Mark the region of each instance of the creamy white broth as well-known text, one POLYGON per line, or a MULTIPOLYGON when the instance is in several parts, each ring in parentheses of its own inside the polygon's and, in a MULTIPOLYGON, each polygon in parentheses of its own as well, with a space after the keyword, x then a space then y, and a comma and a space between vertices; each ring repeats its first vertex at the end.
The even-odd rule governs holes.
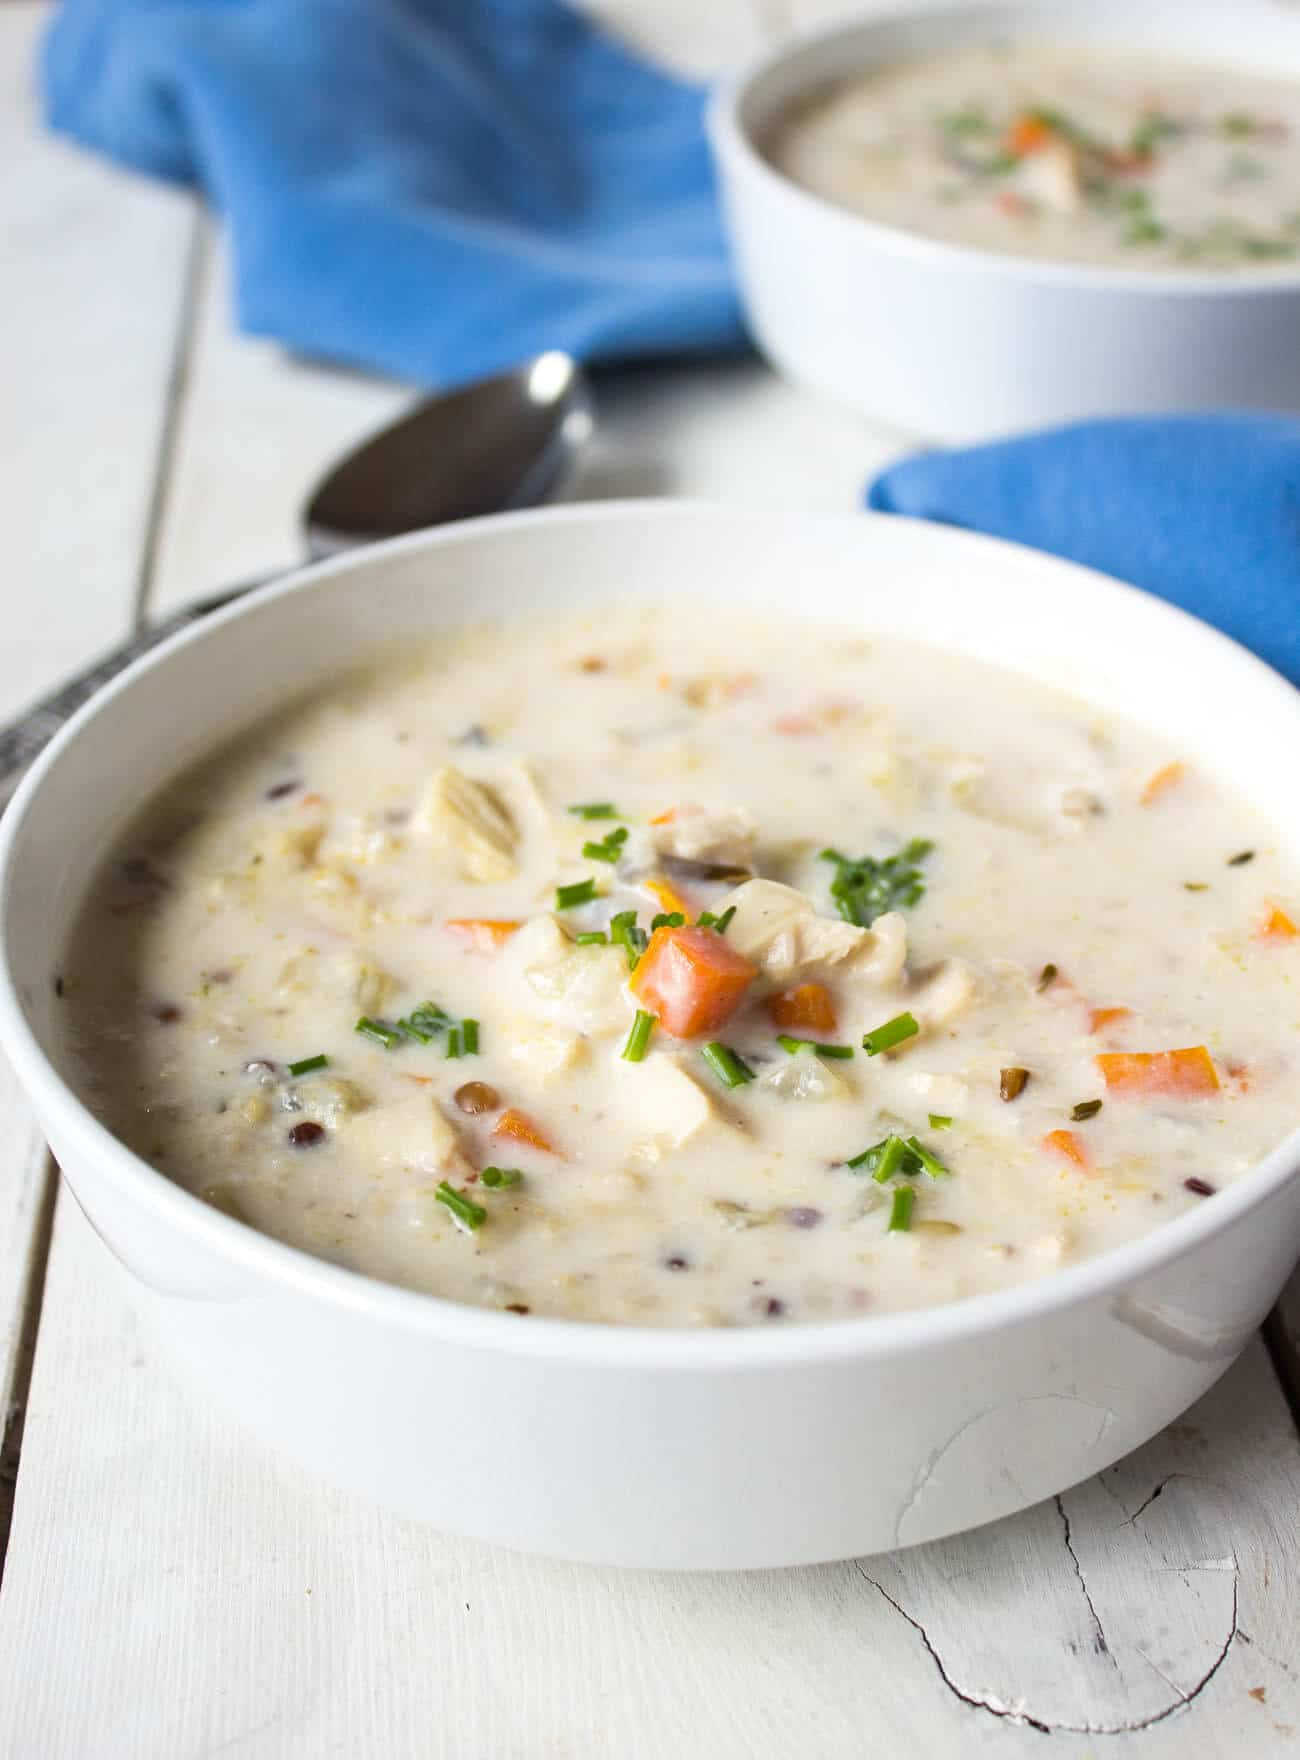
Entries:
POLYGON ((460 1301, 545 1315, 662 1326, 770 1324, 915 1308, 1033 1279, 1158 1227, 1244 1174, 1296 1124, 1296 881, 1269 826, 1148 735, 1029 682, 926 647, 680 605, 478 629, 415 661, 385 662, 286 712, 178 783, 133 826, 96 880, 57 986, 88 1100, 116 1133, 171 1178, 255 1227, 332 1261, 460 1301), (630 972, 626 947, 578 940, 634 909, 640 930, 679 901, 690 919, 736 904, 717 958, 756 969, 730 1019, 693 1039, 655 1029, 640 1063, 621 1056, 671 927, 630 972), (886 859, 915 839, 932 843, 890 899, 846 898, 860 917, 894 903, 866 929, 838 914, 825 850, 886 859), (782 1048, 772 998, 802 984, 821 985, 835 1024, 786 1034, 852 1049, 851 1057, 782 1048), (903 1015, 919 1030, 871 1057, 862 1037, 903 1015), (717 1041, 754 1076, 728 1088, 702 1050, 717 1041), (555 889, 592 879, 597 899, 557 911, 555 889), (1172 1063, 1098 1065, 1098 1055, 1173 1051, 1172 1063), (894 1137, 919 1144, 855 1167, 847 1163, 894 1137), (457 919, 523 924, 466 939, 457 919), (508 1112, 552 1152, 499 1131, 508 1112), (578 818, 576 805, 612 805, 616 817, 578 818), (518 1181, 486 1186, 489 1166, 518 1181))
POLYGON ((1276 79, 1165 57, 1126 55, 1085 46, 1025 40, 987 45, 875 68, 812 96, 784 119, 769 142, 769 156, 785 174, 812 191, 877 221, 947 242, 1025 256, 1128 267, 1263 270, 1294 264, 1300 251, 1300 81, 1276 79))

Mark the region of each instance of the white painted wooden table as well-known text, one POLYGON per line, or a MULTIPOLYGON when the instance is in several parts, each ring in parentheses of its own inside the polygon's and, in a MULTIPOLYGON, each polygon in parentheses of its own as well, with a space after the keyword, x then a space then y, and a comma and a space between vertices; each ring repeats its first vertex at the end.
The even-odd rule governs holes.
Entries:
MULTIPOLYGON (((531 1561, 413 1527, 329 1491, 184 1402, 127 1308, 118 1270, 53 1179, 23 1105, 0 1072, 5 1178, 0 1183, 0 1373, 14 1402, 3 1471, 16 1493, 0 1598, 0 1755, 30 1760, 199 1760, 199 1756, 596 1760, 1001 1756, 1253 1757, 1300 1753, 1300 1443, 1270 1356, 1259 1342, 1187 1418, 1115 1469, 1020 1517, 946 1544, 820 1569, 745 1577, 626 1575, 531 1561)), ((401 404, 403 389, 304 367, 228 330, 220 246, 190 200, 116 175, 39 136, 25 92, 39 9, 0 3, 0 424, 9 569, 0 712, 12 709, 143 616, 292 558, 299 495, 332 453, 401 404)), ((587 494, 682 492, 755 502, 850 507, 870 469, 901 443, 783 388, 755 363, 740 363, 648 377, 609 411, 584 483, 587 494)), ((656 49, 703 70, 731 59, 807 3, 604 0, 656 49)))

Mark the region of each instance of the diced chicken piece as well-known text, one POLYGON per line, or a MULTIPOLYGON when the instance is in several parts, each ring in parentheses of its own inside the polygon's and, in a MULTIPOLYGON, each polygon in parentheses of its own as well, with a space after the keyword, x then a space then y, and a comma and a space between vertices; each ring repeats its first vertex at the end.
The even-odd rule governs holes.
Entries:
POLYGON ((706 1126, 714 1125, 721 1131, 736 1132, 737 1126, 718 1106, 703 1086, 672 1057, 656 1053, 637 1064, 615 1063, 614 1083, 618 1094, 617 1115, 657 1144, 676 1149, 696 1137, 706 1126))
POLYGON ((1069 141, 1055 134, 1050 140, 1022 160, 1018 177, 1018 192, 1057 214, 1072 214, 1080 209, 1083 199, 1083 186, 1078 149, 1069 141))
POLYGON ((344 1127, 349 1150, 376 1171, 407 1170, 440 1177, 462 1177, 471 1170, 454 1126, 428 1094, 417 1088, 412 1093, 370 1108, 348 1119, 344 1127))
POLYGON ((886 912, 876 919, 868 932, 868 942, 854 958, 853 973, 875 984, 883 986, 895 983, 902 976, 908 953, 908 933, 905 919, 900 912, 886 912))
POLYGON ((849 1086, 829 1065, 814 1055, 803 1052, 774 1067, 760 1078, 759 1087, 789 1100, 818 1102, 846 1097, 852 1092, 849 1086))
POLYGON ((965 1110, 969 1099, 969 1088, 965 1080, 958 1076, 917 1071, 908 1076, 908 1085, 926 1104, 927 1110, 944 1115, 960 1116, 965 1110))
POLYGON ((974 1002, 978 994, 978 980, 974 969, 961 960, 944 961, 927 977, 909 997, 908 1006, 923 1031, 947 1025, 974 1002))
POLYGON ((486 783, 472 779, 453 766, 445 766, 433 776, 417 818, 430 834, 453 853, 463 877, 478 881, 499 881, 509 878, 516 870, 515 856, 518 840, 515 824, 498 792, 486 783))
POLYGON ((667 822, 651 827, 650 840, 655 853, 691 861, 698 861, 746 868, 752 865, 757 829, 753 816, 741 806, 714 812, 685 805, 677 809, 667 822))
POLYGON ((321 1124, 332 1131, 366 1108, 367 1100, 359 1087, 343 1078, 314 1075, 294 1082, 292 1092, 300 1104, 298 1116, 321 1124))
POLYGON ((508 1027, 507 1037, 509 1054, 525 1074, 545 1083, 574 1066, 584 1054, 585 1046, 581 1035, 553 1023, 542 1024, 521 1019, 508 1027))
POLYGON ((907 930, 900 913, 885 913, 869 930, 839 919, 820 915, 811 900, 795 888, 757 878, 742 884, 718 903, 718 913, 734 906, 735 912, 727 931, 727 942, 757 964, 766 978, 782 985, 816 968, 833 966, 882 986, 898 979, 907 955, 907 930))
POLYGON ((612 946, 576 947, 552 915, 531 919, 512 938, 500 957, 522 1000, 531 1005, 531 1011, 580 1033, 614 1030, 627 1024, 629 1012, 625 989, 628 970, 623 949, 612 946))

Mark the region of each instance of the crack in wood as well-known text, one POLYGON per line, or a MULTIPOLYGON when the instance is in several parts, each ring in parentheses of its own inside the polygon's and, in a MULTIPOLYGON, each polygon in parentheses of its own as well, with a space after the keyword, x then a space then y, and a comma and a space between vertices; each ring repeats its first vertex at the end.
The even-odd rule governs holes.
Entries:
MULTIPOLYGON (((1135 1650, 1177 1697, 1168 1705, 1145 1717, 1117 1723, 1053 1721, 1033 1715, 1024 1705, 1000 1704, 991 1694, 981 1695, 965 1691, 949 1672, 922 1622, 913 1616, 866 1569, 860 1560, 852 1561, 857 1571, 916 1632, 945 1686, 963 1704, 1008 1722, 1026 1726, 1042 1734, 1078 1734, 1090 1736, 1128 1735, 1144 1731, 1185 1710, 1203 1693, 1226 1659, 1238 1634, 1239 1588, 1239 1565, 1234 1553, 1230 1630, 1214 1659, 1190 1691, 1183 1691, 1136 1646, 1135 1650)), ((1065 1542, 1103 1645, 1105 1654, 1112 1656, 1069 1538, 1069 1526, 1059 1495, 1055 1500, 1065 1526, 1065 1542)))
POLYGON ((1116 1666, 1100 1620, 1085 1581, 1079 1560, 1072 1543, 1070 1523, 1062 1495, 1058 1494, 1052 1499, 1062 1523, 1064 1544, 1072 1563, 1074 1572, 1094 1625, 1094 1648, 1097 1654, 1107 1657, 1112 1666, 1116 1666))

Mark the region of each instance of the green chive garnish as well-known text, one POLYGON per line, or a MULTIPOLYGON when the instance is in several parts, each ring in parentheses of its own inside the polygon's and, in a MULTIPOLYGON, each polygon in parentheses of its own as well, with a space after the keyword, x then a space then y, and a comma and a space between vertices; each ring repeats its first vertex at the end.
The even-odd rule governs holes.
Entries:
POLYGON ((777 1043, 791 1055, 796 1055, 805 1050, 811 1051, 821 1056, 836 1059, 844 1059, 853 1057, 853 1047, 848 1045, 830 1044, 797 1038, 787 1035, 778 1035, 777 1043))
POLYGON ((606 802, 571 804, 567 810, 571 815, 587 821, 608 819, 620 817, 613 803, 606 802))
POLYGON ((737 1053, 723 1043, 715 1041, 707 1044, 702 1048, 701 1054, 722 1083, 730 1089, 746 1084, 754 1079, 754 1072, 737 1053))
POLYGON ((327 1067, 329 1059, 326 1054, 322 1053, 288 1064, 288 1073, 292 1076, 297 1077, 327 1067))
POLYGON ((641 954, 648 943, 648 934, 637 925, 637 913, 633 908, 615 914, 611 919, 609 927, 610 942, 624 947, 630 969, 635 969, 641 954))
POLYGON ((1059 968, 1053 963, 1049 963, 1043 967, 1036 985, 1036 989, 1040 993, 1046 991, 1059 975, 1059 968))
POLYGON ((445 1030, 450 1024, 450 1017, 434 1002, 424 1002, 394 1024, 402 1033, 423 1044, 427 1044, 439 1033, 445 1030))
POLYGON ((642 1061, 658 1018, 652 1013, 639 1009, 620 1056, 625 1060, 632 1062, 642 1061))
POLYGON ((464 1194, 454 1188, 447 1181, 441 1181, 437 1187, 435 1193, 436 1200, 444 1205, 460 1225, 469 1232, 475 1232, 487 1220, 487 1211, 464 1194))
POLYGON ((490 1166, 480 1172, 480 1181, 484 1186, 493 1189, 498 1189, 516 1186, 522 1182, 524 1176, 521 1170, 513 1168, 502 1168, 490 1166))
POLYGON ((934 1130, 947 1130, 951 1128, 953 1123, 953 1116, 930 1113, 928 1117, 930 1128, 934 1130))
POLYGON ((846 1162, 850 1169, 868 1172, 876 1182, 882 1184, 896 1173, 914 1171, 907 1145, 901 1137, 892 1134, 846 1162))
POLYGON ((661 927, 679 927, 685 925, 685 916, 679 912, 671 913, 660 913, 652 918, 651 927, 652 931, 661 927))
POLYGON ((580 946, 601 945, 608 945, 609 937, 605 931, 592 931, 579 934, 575 939, 576 945, 580 946))
POLYGON ((462 1050, 465 1055, 477 1055, 479 1048, 479 1024, 477 1020, 467 1017, 461 1024, 460 1031, 462 1050))
POLYGON ((376 1041, 387 1049, 391 1049, 402 1042, 403 1033, 389 1023, 362 1015, 356 1022, 355 1031, 376 1041))
POLYGON ((718 934, 725 934, 727 928, 735 914, 736 907, 732 905, 719 916, 707 911, 701 912, 696 921, 698 926, 714 929, 718 934))
POLYGON ((819 858, 835 865, 836 871, 829 890, 843 919, 862 927, 869 927, 877 917, 891 910, 914 906, 925 893, 925 879, 918 865, 934 848, 929 840, 915 838, 894 855, 886 858, 848 858, 832 848, 821 850, 819 858))
POLYGON ((1184 889, 1190 892, 1199 892, 1209 889, 1208 883, 1200 882, 1183 882, 1184 889))
POLYGON ((447 1060, 460 1058, 462 1054, 462 1033, 460 1027, 454 1027, 448 1030, 445 1056, 447 1060))
POLYGON ((927 1174, 932 1178, 948 1177, 949 1170, 939 1158, 921 1144, 916 1137, 912 1136, 907 1141, 907 1147, 915 1157, 927 1174))
POLYGON ((585 904, 595 899, 597 895, 595 878, 590 877, 581 881, 558 887, 556 891, 556 910, 565 910, 585 904))
POLYGON ((890 1049, 918 1034, 920 1030, 918 1022, 910 1012, 904 1012, 865 1034, 862 1043, 868 1055, 873 1056, 890 1049))
POLYGON ((1228 858, 1228 866, 1239 866, 1248 863, 1255 858, 1255 850, 1244 850, 1228 858))
POLYGON ((905 1232, 910 1229, 912 1212, 915 1200, 915 1189, 909 1186, 901 1186, 894 1189, 888 1228, 888 1232, 905 1232))
POLYGON ((1103 1103, 1101 1099, 1094 1099, 1076 1104, 1072 1109, 1070 1117, 1074 1121, 1083 1121, 1093 1117, 1102 1110, 1103 1103))
POLYGON ((585 842, 582 847, 583 857, 613 864, 617 861, 621 847, 628 837, 628 831, 624 826, 608 833, 606 838, 598 842, 594 841, 585 842))

